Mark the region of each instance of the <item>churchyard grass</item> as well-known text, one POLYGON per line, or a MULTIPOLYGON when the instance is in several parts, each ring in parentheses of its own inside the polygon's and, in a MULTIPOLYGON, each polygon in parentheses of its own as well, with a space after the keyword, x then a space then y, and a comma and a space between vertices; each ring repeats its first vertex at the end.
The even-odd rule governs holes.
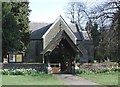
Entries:
MULTIPOLYGON (((78 76, 82 77, 91 81, 97 83, 101 85, 120 85, 120 80, 119 82, 120 78, 120 68, 118 64, 119 63, 113 62, 105 62, 101 63, 94 63, 93 65, 89 66, 88 65, 87 68, 81 68, 76 72, 78 76)), ((87 66, 85 66, 83 66, 85 67, 87 66)))
POLYGON ((119 73, 118 72, 115 72, 111 73, 98 73, 84 74, 77 74, 80 76, 86 79, 99 84, 102 85, 118 85, 118 83, 119 79, 118 81, 119 75, 118 76, 119 73))
POLYGON ((5 85, 64 85, 64 82, 60 80, 53 76, 53 74, 46 74, 45 72, 37 71, 34 69, 20 69, 12 70, 8 69, 4 69, 0 71, 2 75, 2 82, 0 84, 5 85))
POLYGON ((42 74, 40 75, 35 76, 29 75, 2 75, 2 85, 64 85, 63 81, 60 80, 54 77, 53 75, 49 74, 42 74))

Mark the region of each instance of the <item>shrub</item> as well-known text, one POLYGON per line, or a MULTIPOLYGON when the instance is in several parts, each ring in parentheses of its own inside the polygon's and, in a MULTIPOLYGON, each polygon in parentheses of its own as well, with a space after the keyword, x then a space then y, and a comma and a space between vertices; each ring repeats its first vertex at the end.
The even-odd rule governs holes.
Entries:
POLYGON ((96 70, 92 70, 84 69, 80 69, 75 72, 78 74, 86 74, 99 73, 111 73, 120 72, 120 67, 113 67, 111 68, 104 68, 96 70))
POLYGON ((5 69, 1 70, 1 74, 4 75, 34 75, 32 76, 43 74, 45 72, 38 71, 34 69, 30 69, 32 68, 28 69, 14 69, 16 70, 10 69, 12 70, 8 69, 5 69))
POLYGON ((4 75, 8 75, 9 73, 9 69, 3 69, 5 70, 1 70, 1 74, 4 75))
POLYGON ((118 72, 120 72, 120 67, 117 66, 117 67, 112 68, 111 71, 118 72))
POLYGON ((14 70, 10 70, 10 73, 8 74, 13 75, 24 75, 24 73, 21 69, 18 69, 14 70))
POLYGON ((95 72, 85 69, 80 69, 75 72, 78 74, 90 74, 95 72))
POLYGON ((111 68, 106 68, 98 71, 97 73, 107 73, 116 72, 120 72, 120 68, 118 67, 113 67, 111 68))
POLYGON ((109 69, 106 68, 106 69, 99 70, 95 73, 104 73, 109 72, 109 69))

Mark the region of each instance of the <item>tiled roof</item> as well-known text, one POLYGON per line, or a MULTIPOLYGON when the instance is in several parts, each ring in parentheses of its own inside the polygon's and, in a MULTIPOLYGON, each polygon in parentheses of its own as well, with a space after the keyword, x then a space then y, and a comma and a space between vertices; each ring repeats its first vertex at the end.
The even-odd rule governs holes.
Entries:
POLYGON ((30 29, 32 32, 41 28, 44 26, 48 25, 48 23, 36 22, 30 22, 29 25, 30 29))
MULTIPOLYGON (((46 23, 31 23, 29 24, 30 28, 31 32, 32 31, 30 38, 33 39, 41 39, 44 34, 50 27, 53 23, 50 24, 46 23)), ((87 31, 81 31, 81 29, 79 33, 77 30, 77 28, 75 24, 71 23, 70 22, 69 27, 70 27, 74 34, 77 38, 77 40, 84 40, 82 39, 86 40, 90 40, 90 36, 88 35, 87 31)))
MULTIPOLYGON (((30 39, 41 39, 45 32, 49 29, 52 24, 51 22, 51 24, 47 24, 47 25, 42 27, 41 29, 41 27, 37 29, 31 33, 30 39)), ((31 29, 32 29, 32 28, 31 27, 31 29)))
POLYGON ((78 31, 75 23, 70 23, 69 25, 71 29, 74 33, 77 38, 77 40, 82 40, 82 39, 86 40, 90 40, 90 36, 88 35, 87 31, 81 31, 80 28, 78 33, 78 31))

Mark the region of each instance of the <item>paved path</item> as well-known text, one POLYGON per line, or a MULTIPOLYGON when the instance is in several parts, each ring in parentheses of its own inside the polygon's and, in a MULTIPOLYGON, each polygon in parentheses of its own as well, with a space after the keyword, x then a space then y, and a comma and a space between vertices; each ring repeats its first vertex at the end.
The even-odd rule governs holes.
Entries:
POLYGON ((93 82, 87 80, 81 77, 75 75, 69 74, 55 74, 53 75, 59 79, 63 80, 65 83, 65 85, 91 85, 91 87, 92 87, 93 84, 94 86, 94 87, 98 87, 96 86, 95 85, 100 85, 93 82))

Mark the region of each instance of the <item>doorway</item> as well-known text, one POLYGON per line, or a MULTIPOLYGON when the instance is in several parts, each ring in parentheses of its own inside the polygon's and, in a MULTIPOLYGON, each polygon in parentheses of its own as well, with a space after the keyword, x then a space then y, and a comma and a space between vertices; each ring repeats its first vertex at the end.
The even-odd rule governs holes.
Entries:
MULTIPOLYGON (((54 63, 56 64, 57 63, 59 64, 60 63, 59 69, 60 67, 60 72, 67 73, 71 73, 72 71, 72 67, 74 64, 74 62, 73 62, 75 59, 76 54, 80 53, 79 52, 79 50, 76 45, 67 34, 65 31, 61 31, 57 36, 53 38, 53 39, 42 52, 43 55, 44 53, 44 59, 45 63, 53 64, 54 63)), ((54 68, 56 66, 55 64, 54 68)))
POLYGON ((74 50, 67 41, 66 39, 62 39, 58 45, 56 47, 50 54, 48 59, 51 66, 53 70, 57 70, 55 71, 52 72, 54 73, 71 73, 72 71, 72 62, 74 61, 76 53, 74 50))

